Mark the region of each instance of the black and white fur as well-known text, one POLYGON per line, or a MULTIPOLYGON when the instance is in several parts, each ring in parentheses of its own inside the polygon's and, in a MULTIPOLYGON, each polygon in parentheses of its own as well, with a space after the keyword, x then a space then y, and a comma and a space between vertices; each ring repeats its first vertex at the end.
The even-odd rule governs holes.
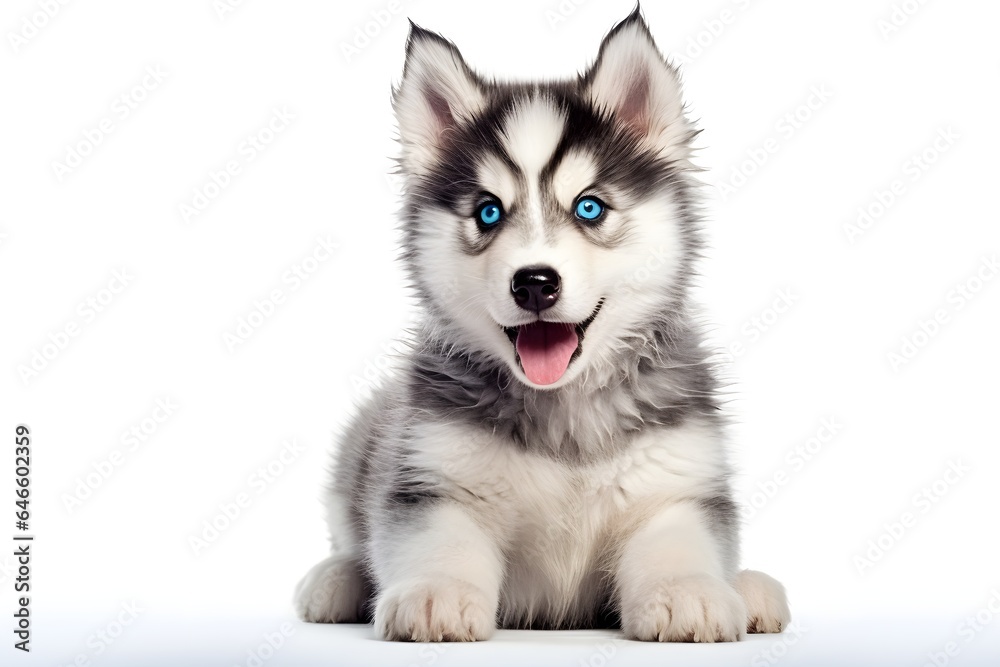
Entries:
POLYGON ((688 302, 688 286, 700 245, 690 140, 697 134, 683 113, 678 74, 661 56, 638 9, 604 38, 595 65, 581 77, 559 82, 515 83, 488 81, 468 68, 454 44, 414 25, 409 36, 403 80, 394 94, 406 195, 402 223, 405 264, 425 313, 402 369, 362 408, 341 440, 327 505, 333 552, 306 575, 296 591, 296 611, 308 622, 359 622, 374 619, 377 635, 388 640, 486 640, 496 628, 620 627, 628 638, 659 641, 734 641, 748 632, 779 632, 790 622, 784 589, 762 572, 739 571, 738 515, 730 487, 715 377, 688 302), (582 342, 563 377, 545 388, 533 384, 520 367, 510 333, 535 318, 581 324, 582 342), (537 315, 522 310, 511 297, 511 276, 519 267, 553 266, 563 278, 559 303, 537 315), (482 230, 472 216, 483 191, 500 199, 508 216, 496 229, 482 230), (600 225, 583 224, 572 215, 574 201, 584 193, 599 195, 609 206, 600 225))

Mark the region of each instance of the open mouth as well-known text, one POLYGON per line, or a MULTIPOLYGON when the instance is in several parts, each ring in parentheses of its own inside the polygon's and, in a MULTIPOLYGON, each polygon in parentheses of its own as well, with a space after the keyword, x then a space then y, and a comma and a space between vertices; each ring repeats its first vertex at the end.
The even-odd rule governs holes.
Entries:
POLYGON ((601 299, 590 316, 581 323, 573 323, 538 321, 515 327, 503 327, 504 331, 514 346, 517 360, 528 379, 536 385, 549 385, 558 381, 565 373, 569 366, 580 354, 586 330, 596 317, 605 301, 601 299))

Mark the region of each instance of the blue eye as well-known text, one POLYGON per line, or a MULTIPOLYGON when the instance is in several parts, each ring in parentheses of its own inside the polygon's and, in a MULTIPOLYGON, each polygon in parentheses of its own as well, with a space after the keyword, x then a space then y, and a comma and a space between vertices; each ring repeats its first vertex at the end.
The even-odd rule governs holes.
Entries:
POLYGON ((594 221, 601 217, 605 209, 603 202, 593 197, 584 197, 579 200, 576 207, 575 213, 578 218, 588 221, 594 221))
POLYGON ((478 221, 485 226, 491 226, 497 223, 501 220, 503 212, 499 204, 492 201, 487 201, 481 205, 477 210, 476 216, 478 221))

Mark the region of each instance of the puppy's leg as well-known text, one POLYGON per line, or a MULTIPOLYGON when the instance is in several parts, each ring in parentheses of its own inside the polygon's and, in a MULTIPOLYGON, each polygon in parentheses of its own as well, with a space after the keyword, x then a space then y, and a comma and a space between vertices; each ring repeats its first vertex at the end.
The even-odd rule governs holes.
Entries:
POLYGON ((623 546, 616 575, 621 607, 622 629, 627 637, 647 641, 693 641, 698 642, 735 641, 743 638, 747 623, 747 610, 743 598, 729 582, 718 542, 712 535, 702 510, 692 501, 664 506, 633 533, 623 546))
POLYGON ((294 597, 294 603, 297 614, 303 621, 320 623, 361 622, 365 619, 365 608, 370 592, 365 578, 362 574, 358 560, 352 556, 335 553, 312 568, 298 584, 294 597))
POLYGON ((790 612, 784 587, 775 579, 761 572, 750 570, 743 570, 735 577, 735 586, 743 598, 748 608, 747 633, 777 633, 788 627, 790 620, 790 612))
POLYGON ((349 521, 344 500, 339 495, 333 494, 327 498, 327 520, 331 537, 331 555, 311 568, 297 585, 293 600, 296 613, 303 621, 320 623, 355 622, 364 622, 368 613, 371 590, 369 578, 363 571, 359 554, 359 547, 349 521))
POLYGON ((502 573, 502 558, 494 536, 489 535, 472 517, 467 509, 450 500, 440 499, 427 506, 417 506, 414 513, 401 509, 389 525, 380 526, 373 538, 374 568, 379 591, 375 609, 375 623, 377 634, 384 639, 422 641, 469 641, 487 639, 494 632, 502 573))

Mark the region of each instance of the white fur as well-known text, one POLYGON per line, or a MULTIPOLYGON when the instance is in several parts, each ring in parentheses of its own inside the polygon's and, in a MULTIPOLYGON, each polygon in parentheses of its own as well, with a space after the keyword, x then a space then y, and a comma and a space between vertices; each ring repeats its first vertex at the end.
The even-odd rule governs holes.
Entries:
POLYGON ((742 637, 746 625, 746 606, 739 594, 726 581, 729 572, 719 557, 719 548, 705 523, 704 515, 691 502, 679 502, 662 507, 626 541, 617 575, 622 607, 622 627, 626 636, 637 639, 667 641, 734 641, 742 637))
MULTIPOLYGON (((565 118, 548 100, 536 98, 518 105, 508 119, 503 132, 505 148, 519 167, 527 183, 525 195, 526 210, 522 216, 522 225, 530 230, 522 236, 526 243, 537 245, 545 242, 546 221, 542 203, 539 181, 539 175, 543 167, 550 161, 564 130, 565 118)), ((545 265, 544 260, 536 259, 525 265, 545 265)), ((533 254, 540 255, 539 250, 533 250, 533 254)))
POLYGON ((435 641, 471 641, 488 639, 495 630, 496 595, 488 593, 476 584, 438 571, 434 574, 401 581, 387 589, 377 603, 375 619, 376 632, 382 639, 426 642, 435 641))
POLYGON ((385 585, 376 603, 375 624, 379 635, 388 639, 407 639, 419 641, 466 640, 487 639, 495 627, 495 613, 503 571, 503 566, 496 540, 466 511, 453 504, 445 504, 433 509, 419 531, 410 526, 398 526, 381 530, 373 536, 376 557, 371 565, 377 578, 385 585))
POLYGON ((502 162, 497 156, 490 154, 478 165, 478 178, 484 189, 499 197, 505 208, 509 207, 517 195, 517 185, 516 180, 507 165, 502 162))
POLYGON ((552 103, 543 98, 535 98, 527 102, 523 102, 514 109, 504 129, 504 144, 507 151, 522 170, 529 181, 536 181, 541 170, 550 160, 561 138, 565 123, 565 117, 552 103))
POLYGON ((566 155, 555 170, 553 176, 553 187, 557 200, 567 210, 571 210, 577 198, 584 193, 585 188, 591 187, 595 181, 597 168, 593 156, 578 150, 574 150, 566 155))
MULTIPOLYGON (((690 641, 699 642, 738 641, 745 636, 746 605, 742 598, 729 584, 718 578, 704 573, 695 573, 674 577, 658 573, 657 578, 639 577, 640 583, 623 595, 622 630, 627 637, 647 641, 690 641)), ((683 533, 678 533, 677 537, 683 537, 683 533)))

